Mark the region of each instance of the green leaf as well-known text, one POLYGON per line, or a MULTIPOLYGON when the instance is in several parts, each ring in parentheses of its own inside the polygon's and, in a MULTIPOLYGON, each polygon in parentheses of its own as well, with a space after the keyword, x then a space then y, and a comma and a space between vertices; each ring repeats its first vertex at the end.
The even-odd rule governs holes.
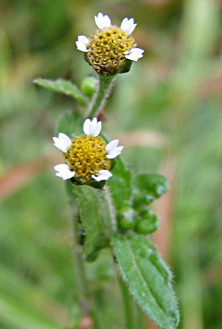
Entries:
POLYGON ((115 207, 119 210, 130 201, 131 197, 132 188, 131 185, 131 175, 130 171, 127 170, 124 163, 119 156, 115 161, 115 165, 113 169, 112 168, 112 173, 113 175, 111 179, 109 179, 108 184, 109 185, 115 207))
POLYGON ((86 238, 84 246, 84 252, 88 261, 93 261, 97 256, 99 250, 105 247, 109 246, 110 238, 116 230, 116 221, 113 209, 112 202, 109 192, 108 188, 106 185, 103 190, 90 187, 85 185, 79 186, 72 185, 71 190, 72 196, 76 196, 78 211, 81 221, 86 233, 86 238))
POLYGON ((35 79, 34 82, 35 84, 51 91, 64 94, 64 95, 69 96, 74 98, 83 104, 85 104, 87 103, 87 99, 83 94, 78 87, 70 82, 63 79, 59 79, 55 81, 50 80, 46 79, 35 79))
POLYGON ((118 235, 113 237, 112 243, 114 248, 114 253, 117 259, 124 282, 128 284, 130 292, 143 311, 155 322, 162 328, 167 329, 171 329, 176 328, 179 322, 179 314, 176 299, 171 284, 172 276, 168 268, 160 256, 157 252, 155 247, 146 237, 134 235, 128 236, 118 235))
POLYGON ((83 130, 83 121, 82 117, 79 113, 79 112, 71 110, 69 110, 65 112, 59 117, 56 128, 56 135, 58 135, 58 133, 64 133, 71 138, 73 134, 82 134, 83 130))
POLYGON ((133 188, 134 200, 135 206, 146 205, 158 198, 167 192, 170 186, 169 182, 165 177, 158 174, 140 174, 135 178, 134 183, 134 190, 133 188))

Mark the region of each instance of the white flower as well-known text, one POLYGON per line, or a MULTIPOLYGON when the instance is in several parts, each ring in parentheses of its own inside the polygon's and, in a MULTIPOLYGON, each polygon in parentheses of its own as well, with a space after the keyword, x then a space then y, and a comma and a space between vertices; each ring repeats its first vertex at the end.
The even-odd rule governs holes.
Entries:
POLYGON ((111 167, 111 160, 120 155, 123 149, 123 146, 118 146, 119 140, 117 139, 113 140, 107 144, 103 138, 99 136, 103 124, 94 117, 92 120, 86 119, 83 124, 83 130, 85 135, 76 136, 73 140, 63 133, 59 133, 57 137, 53 137, 53 143, 61 152, 65 153, 64 157, 66 164, 59 164, 54 167, 57 176, 65 180, 69 179, 75 176, 75 179, 84 183, 89 182, 91 178, 99 182, 108 180, 112 175, 109 170, 111 167), (86 159, 90 160, 88 170, 85 165, 86 159), (82 153, 79 149, 79 146, 82 142, 82 153), (92 172, 91 171, 92 167, 98 168, 92 172), (99 167, 98 166, 98 158, 100 158, 99 164, 101 163, 99 167), (87 175, 88 179, 84 179, 85 175, 87 175))
POLYGON ((85 36, 84 35, 80 35, 79 34, 78 39, 76 42, 77 49, 83 52, 88 52, 88 51, 87 47, 89 43, 89 39, 85 36))
POLYGON ((112 175, 112 173, 110 171, 106 170, 101 170, 99 171, 97 176, 93 175, 92 176, 93 179, 99 182, 104 180, 108 180, 112 175))
POLYGON ((75 173, 75 172, 70 170, 69 166, 66 164, 59 164, 55 166, 54 167, 54 168, 56 172, 56 176, 60 177, 64 180, 70 179, 70 178, 74 177, 75 173))
POLYGON ((109 159, 113 159, 117 157, 119 155, 120 155, 124 147, 122 146, 118 146, 117 148, 117 146, 119 142, 119 140, 117 139, 115 140, 114 140, 110 142, 106 145, 106 151, 109 153, 105 156, 109 159))
POLYGON ((111 26, 111 21, 108 15, 103 15, 102 13, 98 13, 98 16, 94 16, 95 18, 95 22, 98 28, 101 29, 111 26))
MULTIPOLYGON (((111 26, 111 21, 108 15, 103 15, 100 11, 97 16, 93 16, 95 17, 95 22, 98 28, 102 30, 111 26)), ((138 23, 134 23, 134 18, 127 19, 129 18, 125 17, 122 21, 120 28, 121 30, 125 32, 129 35, 133 32, 137 24, 138 23)), ((138 61, 138 59, 142 58, 144 50, 140 48, 135 47, 130 50, 126 52, 125 53, 125 58, 132 61, 138 61)), ((83 52, 88 52, 89 39, 85 36, 84 35, 80 35, 79 37, 78 35, 78 40, 76 42, 77 49, 83 52)))
POLYGON ((58 135, 58 139, 57 137, 53 137, 53 142, 55 146, 56 147, 61 151, 65 153, 66 153, 71 145, 71 140, 67 135, 63 133, 59 133, 58 135))
POLYGON ((92 121, 90 119, 86 119, 83 125, 83 130, 86 135, 89 136, 97 137, 100 134, 102 126, 101 121, 97 121, 97 119, 95 116, 92 121))

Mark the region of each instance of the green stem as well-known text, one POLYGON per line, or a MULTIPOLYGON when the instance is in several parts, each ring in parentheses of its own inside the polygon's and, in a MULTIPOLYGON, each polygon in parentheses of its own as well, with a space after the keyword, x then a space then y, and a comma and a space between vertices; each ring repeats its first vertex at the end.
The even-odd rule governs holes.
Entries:
POLYGON ((125 313, 125 325, 126 329, 135 329, 134 324, 134 319, 133 315, 131 302, 127 286, 126 286, 122 280, 122 278, 118 276, 118 280, 122 296, 125 313))
POLYGON ((77 272, 78 270, 78 281, 81 291, 81 296, 88 299, 90 295, 90 291, 86 275, 85 268, 83 260, 83 251, 81 246, 79 245, 78 244, 78 224, 76 216, 75 215, 73 219, 74 239, 74 252, 76 267, 77 272))
POLYGON ((115 75, 108 76, 98 75, 99 76, 97 90, 86 112, 86 117, 91 119, 96 116, 97 117, 98 115, 104 107, 106 103, 106 101, 109 96, 111 92, 115 76, 115 75))

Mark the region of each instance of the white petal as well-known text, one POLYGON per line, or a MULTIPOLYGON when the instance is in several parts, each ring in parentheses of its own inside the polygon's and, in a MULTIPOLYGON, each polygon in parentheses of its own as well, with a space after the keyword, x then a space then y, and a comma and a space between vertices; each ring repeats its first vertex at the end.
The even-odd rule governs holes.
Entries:
POLYGON ((132 48, 129 53, 125 55, 126 58, 133 61, 139 61, 137 60, 143 57, 143 54, 144 50, 140 48, 132 48))
POLYGON ((111 25, 111 21, 108 15, 104 15, 104 17, 102 13, 98 13, 98 16, 94 16, 95 18, 95 22, 98 28, 101 29, 108 27, 111 25))
POLYGON ((84 122, 83 126, 83 130, 85 134, 89 136, 89 131, 90 121, 91 123, 90 119, 86 119, 84 122))
POLYGON ((110 172, 107 170, 101 170, 98 172, 98 176, 92 175, 92 178, 99 182, 100 181, 104 180, 108 180, 112 175, 111 172, 110 172))
POLYGON ((59 177, 63 178, 63 180, 66 180, 72 178, 75 174, 75 172, 70 170, 69 166, 66 164, 59 164, 55 166, 54 165, 54 169, 56 172, 56 176, 59 177))
POLYGON ((116 148, 119 142, 119 140, 117 139, 115 140, 113 140, 107 144, 105 149, 106 149, 107 152, 111 151, 113 148, 116 148))
POLYGON ((89 136, 97 137, 100 133, 101 132, 102 124, 100 120, 98 123, 97 118, 94 117, 92 121, 90 119, 86 119, 83 125, 83 130, 86 135, 89 136))
POLYGON ((117 157, 119 155, 120 155, 124 147, 122 146, 118 146, 120 147, 117 147, 109 152, 106 156, 108 159, 113 159, 117 157))
POLYGON ((89 43, 89 39, 85 36, 84 35, 80 35, 79 37, 78 35, 78 40, 76 42, 77 49, 83 52, 88 52, 88 51, 87 47, 89 43))
POLYGON ((134 25, 134 20, 133 18, 129 19, 126 17, 125 17, 122 22, 120 28, 128 34, 131 34, 135 28, 137 24, 135 23, 134 25))
POLYGON ((58 164, 54 166, 54 170, 58 172, 67 171, 69 168, 70 167, 66 164, 58 164))
POLYGON ((66 135, 62 133, 60 133, 59 132, 58 137, 53 137, 53 142, 55 147, 56 147, 61 151, 65 153, 66 153, 69 148, 70 147, 72 143, 70 138, 66 135))
POLYGON ((119 155, 120 155, 124 147, 122 146, 117 146, 119 142, 119 140, 117 139, 115 140, 114 140, 110 142, 106 145, 106 151, 109 153, 105 156, 109 159, 113 159, 119 155))

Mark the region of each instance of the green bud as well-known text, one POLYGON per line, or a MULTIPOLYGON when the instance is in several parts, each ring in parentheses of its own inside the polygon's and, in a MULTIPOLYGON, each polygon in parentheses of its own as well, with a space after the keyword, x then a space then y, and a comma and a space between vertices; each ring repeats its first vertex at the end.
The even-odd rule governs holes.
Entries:
POLYGON ((135 213, 132 207, 128 206, 124 206, 118 214, 117 217, 119 224, 120 229, 127 230, 133 229, 135 225, 135 213))
POLYGON ((81 88, 81 89, 84 94, 85 95, 89 97, 92 97, 96 90, 97 80, 93 77, 87 77, 82 81, 81 88))
POLYGON ((153 215, 153 212, 149 209, 150 208, 146 206, 142 208, 139 212, 139 216, 143 219, 148 218, 153 215))
POLYGON ((154 232, 159 228, 160 222, 159 218, 155 215, 154 214, 148 218, 139 220, 136 225, 135 230, 137 233, 144 234, 150 234, 154 232))
POLYGON ((155 200, 155 198, 151 195, 140 194, 136 194, 135 196, 134 194, 134 199, 133 204, 136 209, 139 209, 145 205, 150 204, 151 202, 155 200))

